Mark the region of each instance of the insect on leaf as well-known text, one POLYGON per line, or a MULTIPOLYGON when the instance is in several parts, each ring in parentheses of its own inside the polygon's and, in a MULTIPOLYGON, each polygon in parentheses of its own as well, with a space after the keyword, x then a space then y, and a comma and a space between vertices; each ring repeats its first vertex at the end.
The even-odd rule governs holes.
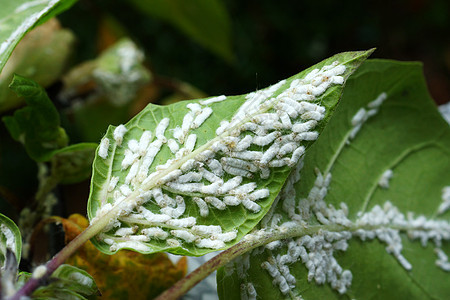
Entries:
POLYGON ((237 242, 257 224, 268 210, 284 183, 292 167, 296 165, 306 150, 316 139, 331 115, 340 97, 345 80, 372 51, 339 53, 338 54, 290 78, 265 89, 245 95, 228 97, 220 96, 207 99, 182 102, 163 107, 150 104, 126 124, 109 128, 101 142, 94 159, 88 210, 88 215, 92 225, 107 217, 110 223, 92 240, 100 250, 110 254, 124 248, 146 253, 169 251, 180 254, 201 255, 219 249, 223 249, 237 242))
POLYGON ((6 261, 8 249, 15 255, 17 266, 18 266, 21 257, 22 241, 20 231, 14 222, 10 219, 2 214, 0 214, 0 261, 1 271, 5 268, 7 262, 6 261))
POLYGON ((362 299, 378 298, 383 299, 446 299, 450 293, 450 264, 447 259, 450 249, 450 128, 437 111, 435 105, 428 94, 420 65, 416 63, 407 63, 379 60, 368 60, 348 80, 341 102, 320 139, 311 147, 304 160, 290 176, 277 201, 275 209, 267 214, 259 225, 274 232, 292 232, 289 236, 258 248, 229 264, 218 273, 218 291, 221 299, 339 299, 343 298, 362 299))

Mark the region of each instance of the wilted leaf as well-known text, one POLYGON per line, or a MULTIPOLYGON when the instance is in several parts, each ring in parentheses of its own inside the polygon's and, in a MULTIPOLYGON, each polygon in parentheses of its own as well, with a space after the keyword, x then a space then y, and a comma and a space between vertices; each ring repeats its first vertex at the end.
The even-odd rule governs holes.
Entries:
POLYGON ((112 254, 122 248, 132 249, 142 253, 169 251, 181 254, 200 255, 232 245, 253 228, 269 209, 290 171, 289 166, 294 166, 307 147, 311 145, 327 121, 340 97, 344 81, 372 51, 342 53, 330 58, 303 72, 266 89, 246 95, 229 97, 221 96, 204 100, 186 101, 163 107, 150 105, 125 125, 109 128, 99 147, 94 160, 88 214, 93 226, 110 222, 93 241, 102 252, 112 254))
POLYGON ((366 62, 348 81, 341 103, 320 138, 306 155, 303 169, 299 168, 293 172, 280 196, 277 206, 261 223, 261 227, 293 233, 290 237, 259 248, 232 263, 219 272, 217 280, 220 299, 248 298, 275 299, 446 299, 450 293, 450 264, 447 259, 450 249, 450 128, 439 114, 427 91, 420 64, 375 60, 366 62))
MULTIPOLYGON (((83 269, 93 276, 102 294, 102 298, 109 299, 149 299, 153 298, 172 285, 178 280, 186 274, 186 261, 183 257, 175 267, 166 254, 161 253, 150 255, 145 255, 129 251, 122 251, 112 256, 101 253, 93 246, 91 242, 87 242, 66 262, 83 269)), ((60 218, 54 218, 63 224, 66 235, 66 242, 68 242, 77 236, 88 224, 88 220, 82 216, 75 214, 66 219, 60 218)))

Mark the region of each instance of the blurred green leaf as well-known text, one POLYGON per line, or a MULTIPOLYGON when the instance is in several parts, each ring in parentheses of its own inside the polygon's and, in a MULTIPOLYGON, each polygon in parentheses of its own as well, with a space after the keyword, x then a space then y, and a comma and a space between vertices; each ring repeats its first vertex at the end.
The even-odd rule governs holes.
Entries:
POLYGON ((15 49, 0 75, 0 113, 7 110, 21 105, 24 101, 8 88, 14 73, 15 73, 33 80, 42 86, 47 87, 54 83, 62 74, 65 69, 68 60, 73 50, 73 46, 75 38, 71 31, 61 28, 59 22, 54 18, 36 28, 27 34, 15 49))
POLYGON ((189 1, 179 0, 131 0, 132 3, 143 12, 154 17, 167 21, 207 49, 229 62, 233 61, 234 57, 231 42, 231 24, 229 16, 225 7, 221 0, 193 0, 189 1))
POLYGON ((27 32, 35 26, 44 22, 53 16, 62 12, 74 4, 77 0, 39 0, 35 1, 17 0, 2 0, 0 12, 0 74, 8 59, 16 46, 27 32))
POLYGON ((13 116, 2 117, 11 135, 14 139, 23 143, 27 152, 31 158, 37 161, 48 161, 53 154, 53 151, 58 149, 67 145, 68 141, 68 137, 62 127, 60 127, 60 118, 58 112, 42 87, 33 81, 17 75, 15 75, 10 87, 15 92, 20 96, 24 97, 28 106, 16 111, 13 116))

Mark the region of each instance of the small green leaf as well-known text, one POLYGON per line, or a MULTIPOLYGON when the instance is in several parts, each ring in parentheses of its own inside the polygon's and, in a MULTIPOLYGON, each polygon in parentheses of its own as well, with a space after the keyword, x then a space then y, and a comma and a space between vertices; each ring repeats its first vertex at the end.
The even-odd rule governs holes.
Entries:
POLYGON ((377 60, 368 60, 349 78, 340 105, 319 139, 309 150, 302 165, 292 173, 280 195, 277 205, 260 223, 260 227, 286 233, 285 238, 254 250, 220 271, 217 278, 220 299, 241 297, 269 299, 297 298, 308 299, 368 299, 376 297, 382 299, 447 299, 450 292, 450 264, 447 259, 450 249, 450 127, 441 117, 427 91, 420 64, 377 60))
POLYGON ((14 222, 10 219, 2 214, 0 214, 0 265, 1 267, 0 271, 0 275, 6 264, 7 253, 7 249, 11 250, 15 256, 18 267, 21 258, 22 242, 20 231, 14 222))
MULTIPOLYGON (((98 294, 98 289, 94 280, 86 271, 70 265, 62 264, 51 276, 48 285, 42 286, 33 292, 32 299, 40 299, 44 300, 53 299, 87 299, 86 297, 98 294)), ((16 289, 22 286, 30 279, 32 275, 31 273, 21 272, 18 277, 16 289)))
POLYGON ((253 228, 269 209, 290 171, 289 166, 294 166, 305 150, 312 144, 331 115, 340 97, 344 81, 372 51, 342 53, 330 58, 303 72, 266 89, 246 95, 229 97, 221 96, 208 99, 181 102, 163 107, 150 104, 124 126, 110 127, 101 142, 94 160, 88 209, 88 215, 92 225, 110 223, 92 242, 103 252, 111 254, 122 248, 130 249, 144 253, 167 251, 182 254, 199 255, 232 245, 253 228))
POLYGON ((234 59, 231 42, 231 25, 230 18, 225 7, 220 0, 192 0, 188 2, 181 0, 147 0, 143 1, 139 0, 132 0, 131 2, 144 13, 164 20, 172 24, 188 36, 212 52, 230 62, 234 59))
POLYGON ((14 112, 14 116, 7 116, 2 118, 6 126, 14 139, 23 143, 27 152, 31 158, 37 161, 46 161, 50 159, 54 150, 64 147, 68 142, 68 138, 64 130, 60 125, 60 118, 58 112, 42 87, 33 81, 22 77, 16 74, 10 86, 10 88, 20 96, 24 97, 28 106, 14 112))
POLYGON ((51 170, 52 177, 57 177, 62 184, 69 184, 79 182, 88 178, 91 174, 92 163, 94 158, 95 150, 98 145, 95 143, 81 143, 68 146, 54 152, 51 160, 52 172, 51 170))
POLYGON ((76 2, 75 0, 48 0, 38 1, 16 0, 2 0, 2 8, 0 11, 0 74, 2 70, 15 47, 18 44, 25 34, 35 26, 44 22, 50 18, 66 10, 76 2))

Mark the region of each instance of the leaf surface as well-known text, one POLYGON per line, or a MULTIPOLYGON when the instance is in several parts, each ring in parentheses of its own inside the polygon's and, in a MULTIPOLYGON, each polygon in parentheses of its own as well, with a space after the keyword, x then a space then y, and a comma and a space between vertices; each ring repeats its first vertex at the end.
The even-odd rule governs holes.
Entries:
POLYGON ((298 230, 291 238, 277 241, 257 249, 221 270, 217 276, 220 298, 276 299, 304 297, 301 299, 426 299, 445 299, 449 294, 450 265, 447 260, 450 246, 450 128, 439 114, 427 91, 420 64, 377 60, 369 60, 349 78, 340 104, 320 138, 306 154, 303 168, 299 165, 288 180, 275 209, 261 222, 261 226, 277 231, 298 230))
POLYGON ((7 249, 11 250, 15 256, 16 262, 16 268, 20 262, 22 246, 22 241, 20 231, 14 222, 10 219, 2 214, 0 214, 0 263, 1 269, 2 272, 6 265, 7 255, 7 249))
POLYGON ((295 165, 305 149, 312 144, 327 121, 340 97, 344 81, 372 51, 342 53, 328 59, 303 72, 266 89, 246 95, 229 97, 221 96, 208 99, 181 102, 163 107, 151 104, 126 124, 109 128, 98 149, 94 160, 88 209, 88 215, 91 223, 111 221, 93 241, 101 251, 111 254, 122 248, 131 249, 144 253, 169 251, 180 254, 200 255, 232 245, 255 226, 268 210, 288 175, 291 166, 295 165))
POLYGON ((13 50, 27 32, 35 26, 44 22, 50 18, 62 12, 67 9, 77 1, 73 0, 39 0, 35 1, 19 0, 4 0, 2 3, 2 8, 0 11, 0 74, 13 50))

